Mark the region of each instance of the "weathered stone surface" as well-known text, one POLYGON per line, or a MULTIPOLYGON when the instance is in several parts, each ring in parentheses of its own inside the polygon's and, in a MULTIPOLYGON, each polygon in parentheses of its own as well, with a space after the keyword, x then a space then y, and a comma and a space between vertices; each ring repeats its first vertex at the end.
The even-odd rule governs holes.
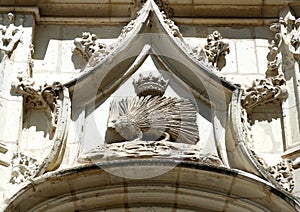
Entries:
MULTIPOLYGON (((207 210, 248 210, 299 211, 299 203, 294 194, 298 195, 299 177, 293 175, 298 167, 296 149, 291 157, 293 164, 288 162, 273 166, 282 153, 293 145, 298 135, 299 117, 292 112, 297 112, 298 78, 299 29, 297 15, 300 3, 292 0, 289 4, 296 14, 287 16, 271 27, 274 32, 283 34, 274 38, 268 31, 268 24, 278 18, 279 11, 287 2, 226 0, 222 2, 195 0, 157 0, 141 1, 121 0, 81 1, 45 0, 41 2, 31 0, 4 2, 0 1, 1 21, 0 106, 0 119, 5 125, 0 128, 0 142, 8 145, 1 150, 13 161, 0 167, 0 203, 4 198, 9 200, 7 210, 105 210, 113 207, 117 210, 147 210, 152 204, 156 210, 169 209, 198 211, 207 210), (152 75, 135 81, 138 98, 134 96, 133 88, 126 90, 124 84, 130 84, 133 76, 150 69, 144 62, 147 58, 151 58, 155 71, 165 76, 172 76, 168 82, 152 75), (251 147, 263 149, 258 153, 266 153, 272 165, 260 163, 251 151, 251 147), (16 14, 17 19, 13 28, 7 14, 13 10, 16 14), (123 140, 116 139, 106 132, 123 135, 123 140), (92 140, 97 148, 91 148, 85 143, 92 140), (240 92, 245 88, 244 97, 235 94, 240 92), (268 51, 266 43, 273 39, 268 51), (124 96, 116 96, 122 88, 124 96), (10 90, 12 80, 17 81, 10 90), (41 84, 37 82, 46 80, 47 84, 41 84), (163 92, 168 85, 169 92, 163 92), (221 40, 221 35, 228 40, 221 40)), ((5 209, 7 205, 1 204, 0 210, 5 209)))

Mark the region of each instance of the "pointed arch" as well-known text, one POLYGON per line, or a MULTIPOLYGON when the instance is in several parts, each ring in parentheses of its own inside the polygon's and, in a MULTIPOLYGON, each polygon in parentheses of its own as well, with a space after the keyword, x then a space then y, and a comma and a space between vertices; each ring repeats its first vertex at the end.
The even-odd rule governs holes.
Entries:
POLYGON ((143 50, 146 45, 149 47, 147 54, 152 54, 167 66, 171 72, 191 87, 191 89, 202 96, 209 102, 215 102, 215 105, 222 106, 222 111, 226 110, 226 106, 230 100, 232 92, 237 87, 214 74, 217 71, 205 61, 205 58, 201 60, 195 58, 190 47, 185 43, 181 34, 172 21, 159 11, 159 9, 153 0, 148 0, 143 6, 138 17, 130 22, 123 30, 110 53, 94 67, 87 68, 75 78, 64 85, 69 88, 72 99, 72 106, 73 112, 89 104, 93 105, 95 101, 102 103, 111 93, 106 90, 119 79, 123 77, 137 58, 144 54, 143 50))

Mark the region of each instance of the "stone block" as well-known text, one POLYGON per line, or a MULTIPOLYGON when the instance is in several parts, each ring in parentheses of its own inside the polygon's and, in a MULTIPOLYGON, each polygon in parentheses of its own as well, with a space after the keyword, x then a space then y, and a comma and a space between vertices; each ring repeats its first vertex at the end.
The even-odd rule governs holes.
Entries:
POLYGON ((258 72, 262 74, 266 74, 265 73, 267 70, 267 65, 268 63, 267 56, 269 52, 269 49, 266 47, 261 47, 257 46, 256 49, 257 60, 258 66, 258 72))
POLYGON ((236 43, 237 59, 238 68, 238 72, 241 74, 253 74, 258 73, 257 60, 255 49, 255 45, 254 40, 238 40, 234 43, 236 43))
POLYGON ((22 113, 23 113, 22 109, 22 105, 23 105, 22 101, 11 101, 0 98, 0 123, 5 123, 0 128, 0 140, 5 141, 17 141, 19 137, 19 131, 21 127, 22 119, 22 113))

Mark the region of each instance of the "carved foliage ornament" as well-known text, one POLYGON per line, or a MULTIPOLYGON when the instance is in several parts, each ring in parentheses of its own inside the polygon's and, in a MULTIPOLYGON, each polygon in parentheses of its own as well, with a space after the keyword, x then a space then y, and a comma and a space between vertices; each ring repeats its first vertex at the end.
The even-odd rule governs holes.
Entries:
POLYGON ((230 53, 229 47, 229 43, 223 41, 223 39, 221 35, 218 31, 214 31, 212 34, 208 35, 207 40, 207 44, 204 46, 206 54, 208 57, 209 62, 211 62, 213 66, 214 66, 220 70, 226 65, 226 63, 225 56, 230 53))
POLYGON ((286 80, 284 79, 283 75, 278 75, 280 76, 265 79, 255 80, 252 85, 252 86, 246 89, 245 90, 244 95, 242 98, 242 106, 246 109, 248 113, 251 112, 254 107, 260 106, 264 106, 268 104, 278 104, 285 100, 288 96, 288 93, 285 84, 286 84, 286 80))
POLYGON ((219 70, 221 70, 226 64, 226 58, 225 60, 226 55, 230 53, 229 44, 230 43, 225 42, 222 37, 220 33, 218 31, 214 31, 213 33, 207 36, 207 42, 204 48, 200 45, 192 49, 192 53, 196 59, 200 60, 201 61, 206 61, 214 67, 219 70))
POLYGON ((264 168, 270 175, 274 181, 275 180, 279 185, 281 185, 284 190, 291 192, 294 188, 295 182, 294 183, 293 166, 292 161, 288 159, 284 159, 282 160, 277 164, 273 166, 269 166, 266 162, 252 151, 253 154, 257 160, 264 168))
POLYGON ((300 53, 300 48, 299 50, 300 44, 300 27, 299 29, 300 23, 300 18, 296 19, 295 16, 292 15, 290 11, 285 15, 287 16, 283 17, 280 17, 279 22, 275 23, 270 26, 270 30, 276 33, 277 42, 280 48, 280 42, 283 40, 288 47, 291 53, 295 55, 299 55, 300 53))
POLYGON ((75 47, 74 51, 76 52, 74 53, 79 53, 87 60, 89 60, 89 64, 90 66, 94 66, 106 56, 109 52, 109 50, 113 47, 108 46, 105 44, 100 42, 95 34, 92 34, 88 32, 83 32, 81 37, 75 38, 74 43, 75 47))
MULTIPOLYGON (((18 43, 20 40, 22 33, 22 25, 21 25, 18 27, 17 28, 14 24, 14 16, 12 13, 8 13, 8 19, 10 23, 8 26, 0 25, 0 50, 7 54, 8 55, 10 55, 16 47, 18 43)), ((22 24, 24 20, 25 19, 21 19, 22 24)))
POLYGON ((163 13, 162 12, 163 19, 165 24, 167 24, 170 30, 174 37, 177 37, 183 39, 183 37, 180 31, 178 26, 169 18, 168 17, 168 16, 163 13))
POLYGON ((22 153, 16 153, 13 155, 12 162, 12 169, 10 183, 15 184, 23 183, 24 182, 30 179, 36 172, 39 166, 37 160, 25 155, 22 153))

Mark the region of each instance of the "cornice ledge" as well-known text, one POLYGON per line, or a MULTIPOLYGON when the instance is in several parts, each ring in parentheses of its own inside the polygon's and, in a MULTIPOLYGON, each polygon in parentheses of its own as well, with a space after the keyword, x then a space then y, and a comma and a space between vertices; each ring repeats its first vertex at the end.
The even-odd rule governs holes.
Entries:
POLYGON ((33 14, 35 17, 36 21, 39 21, 40 19, 40 15, 39 8, 37 7, 18 7, 12 6, 4 7, 6 6, 1 6, 0 9, 0 13, 7 13, 11 12, 16 13, 29 14, 33 14))

